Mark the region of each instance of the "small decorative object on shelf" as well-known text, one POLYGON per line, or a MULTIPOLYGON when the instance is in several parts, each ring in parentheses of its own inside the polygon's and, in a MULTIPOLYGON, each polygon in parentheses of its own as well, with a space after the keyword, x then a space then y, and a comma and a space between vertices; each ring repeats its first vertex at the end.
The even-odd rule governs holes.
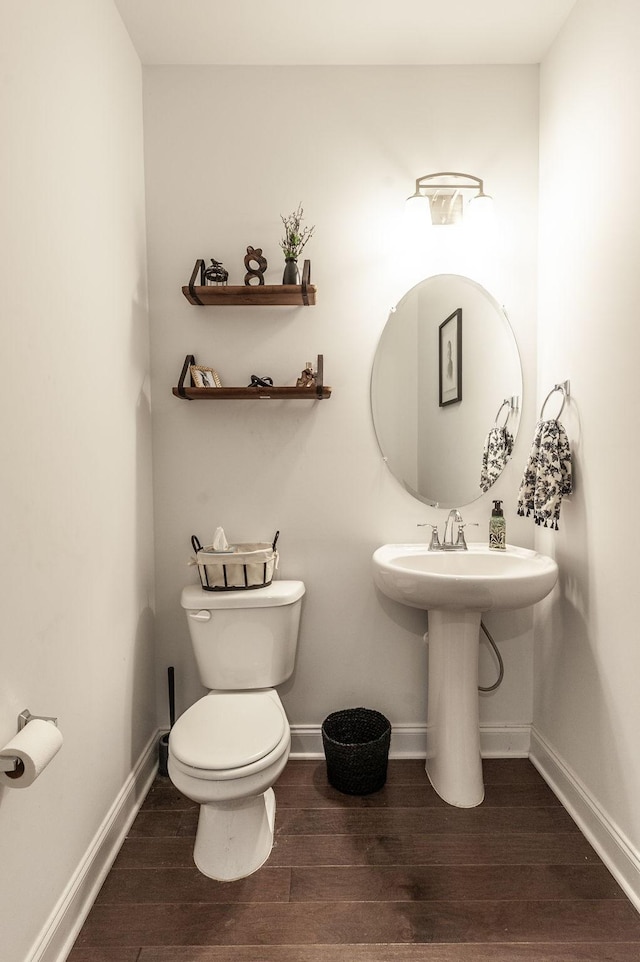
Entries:
POLYGON ((297 209, 286 217, 281 215, 281 219, 285 230, 284 237, 279 242, 285 258, 285 266, 283 276, 283 285, 297 285, 299 281, 297 262, 299 256, 306 244, 311 238, 315 229, 315 225, 311 227, 303 227, 302 223, 304 211, 300 203, 297 209))
POLYGON ((245 286, 255 286, 264 285, 264 274, 267 268, 267 259, 263 256, 261 248, 254 249, 252 246, 248 246, 244 261, 246 272, 244 282, 245 286))
POLYGON ((248 387, 273 387, 273 379, 268 376, 261 377, 254 374, 251 377, 251 381, 248 387))
POLYGON ((330 398, 332 389, 323 383, 323 355, 318 355, 315 374, 310 362, 305 370, 311 371, 313 380, 302 387, 299 380, 297 386, 273 385, 271 377, 265 376, 251 375, 251 384, 245 387, 230 387, 212 384, 208 382, 202 384, 196 383, 196 376, 199 372, 203 381, 208 373, 213 380, 213 369, 196 365, 194 355, 186 355, 178 381, 178 385, 172 389, 173 396, 187 400, 248 400, 252 399, 291 400, 318 400, 330 398))
POLYGON ((283 273, 283 285, 297 285, 299 282, 299 274, 297 262, 296 258, 285 258, 285 267, 283 273))
POLYGON ((226 285, 228 280, 228 271, 224 268, 222 263, 211 257, 211 266, 206 268, 203 273, 204 286, 213 286, 226 285))
POLYGON ((203 388, 221 388, 222 384, 221 380, 216 370, 212 368, 199 365, 191 364, 190 369, 191 379, 194 387, 203 388))
POLYGON ((311 362, 307 362, 305 369, 301 372, 301 376, 296 380, 296 387, 301 388, 314 388, 316 384, 316 379, 311 362))

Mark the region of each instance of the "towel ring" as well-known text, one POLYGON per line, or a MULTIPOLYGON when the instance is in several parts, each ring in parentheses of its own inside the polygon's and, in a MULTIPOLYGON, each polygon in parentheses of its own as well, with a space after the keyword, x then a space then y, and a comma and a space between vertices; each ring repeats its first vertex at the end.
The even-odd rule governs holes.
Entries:
POLYGON ((555 385, 547 395, 542 405, 540 412, 539 419, 543 419, 544 410, 547 403, 553 394, 558 391, 562 393, 562 403, 560 408, 554 419, 554 420, 558 420, 564 408, 566 400, 569 395, 569 380, 555 385))
POLYGON ((502 425, 503 428, 506 427, 511 413, 512 403, 510 399, 505 399, 500 406, 497 412, 494 422, 494 426, 497 427, 498 425, 498 419, 504 407, 507 406, 508 410, 504 423, 502 425))

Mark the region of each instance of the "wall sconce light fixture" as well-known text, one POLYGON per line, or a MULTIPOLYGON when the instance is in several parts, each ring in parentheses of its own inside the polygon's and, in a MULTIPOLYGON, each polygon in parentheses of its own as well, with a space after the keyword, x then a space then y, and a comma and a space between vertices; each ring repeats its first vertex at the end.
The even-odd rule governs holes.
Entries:
POLYGON ((435 226, 454 225, 462 222, 465 203, 464 192, 473 191, 473 196, 468 198, 467 216, 479 221, 491 216, 493 212, 493 199, 484 192, 482 179, 468 174, 452 172, 441 172, 416 178, 415 191, 407 200, 408 209, 422 220, 435 226))

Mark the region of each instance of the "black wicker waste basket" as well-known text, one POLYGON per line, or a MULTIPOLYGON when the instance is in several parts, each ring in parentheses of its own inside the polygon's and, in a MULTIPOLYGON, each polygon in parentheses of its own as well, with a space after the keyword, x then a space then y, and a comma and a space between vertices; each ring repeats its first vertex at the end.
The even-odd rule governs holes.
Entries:
POLYGON ((366 795, 381 789, 386 782, 391 726, 387 718, 378 711, 361 707, 333 712, 322 723, 322 735, 327 767, 328 780, 333 787, 344 793, 354 795, 366 795))

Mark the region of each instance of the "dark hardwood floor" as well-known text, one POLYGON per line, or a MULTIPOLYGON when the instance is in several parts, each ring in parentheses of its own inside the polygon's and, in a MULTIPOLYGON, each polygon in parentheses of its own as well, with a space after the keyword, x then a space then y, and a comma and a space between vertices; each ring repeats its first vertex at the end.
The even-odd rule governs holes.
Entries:
POLYGON ((276 842, 267 864, 250 878, 230 883, 217 883, 199 874, 191 858, 199 808, 181 796, 166 777, 155 781, 69 957, 69 962, 480 962, 638 962, 640 958, 640 916, 529 761, 522 759, 484 761, 486 799, 477 809, 456 809, 443 803, 428 784, 422 762, 391 760, 386 788, 365 798, 342 795, 328 786, 324 761, 290 761, 277 784, 276 842))

